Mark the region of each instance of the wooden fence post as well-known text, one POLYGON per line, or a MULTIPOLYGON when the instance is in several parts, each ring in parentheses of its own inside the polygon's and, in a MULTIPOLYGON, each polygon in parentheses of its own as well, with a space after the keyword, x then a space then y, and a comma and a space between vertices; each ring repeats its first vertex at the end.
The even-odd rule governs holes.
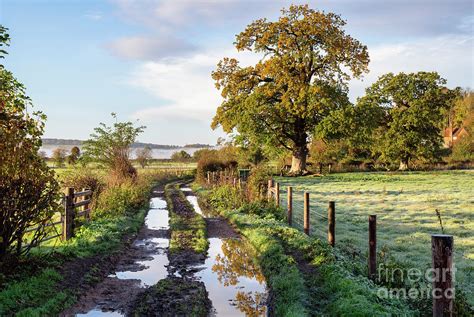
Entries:
POLYGON ((453 316, 454 288, 452 279, 454 274, 453 269, 453 235, 436 234, 431 236, 432 246, 432 267, 434 275, 433 278, 433 317, 453 316))
POLYGON ((233 178, 233 187, 235 188, 237 184, 237 180, 234 176, 233 178))
MULTIPOLYGON (((88 221, 90 221, 90 212, 89 207, 90 207, 89 203, 85 205, 84 204, 85 218, 88 221)), ((84 195, 84 200, 87 200, 92 199, 92 195, 86 195, 85 197, 84 195)), ((88 188, 84 188, 83 191, 87 191, 90 189, 88 188)))
POLYGON ((271 179, 268 180, 267 191, 267 201, 271 201, 272 194, 272 190, 273 180, 271 179))
POLYGON ((289 186, 287 188, 287 218, 289 226, 293 225, 292 224, 292 188, 293 187, 289 186))
POLYGON ((276 183, 275 184, 275 198, 276 206, 279 207, 280 205, 280 187, 278 182, 276 183))
POLYGON ((207 175, 207 184, 210 184, 210 173, 208 170, 207 175))
POLYGON ((329 202, 328 213, 328 243, 332 246, 334 247, 335 243, 335 204, 334 200, 329 202))
POLYGON ((304 233, 308 235, 310 234, 310 219, 309 215, 310 211, 309 194, 308 192, 304 192, 304 233))
POLYGON ((74 188, 69 188, 67 189, 67 193, 65 197, 64 204, 65 209, 64 213, 63 224, 63 240, 67 240, 74 236, 73 235, 74 225, 74 188))
POLYGON ((376 274, 376 254, 377 250, 376 245, 376 215, 369 215, 369 251, 368 268, 369 278, 373 280, 375 280, 376 274))

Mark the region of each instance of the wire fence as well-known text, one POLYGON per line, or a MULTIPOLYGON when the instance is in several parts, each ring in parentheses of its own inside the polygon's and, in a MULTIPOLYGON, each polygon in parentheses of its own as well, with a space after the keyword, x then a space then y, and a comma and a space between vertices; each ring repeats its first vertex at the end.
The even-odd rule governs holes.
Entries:
MULTIPOLYGON (((398 221, 388 217, 388 213, 381 212, 377 214, 377 243, 379 250, 387 247, 387 250, 395 249, 399 251, 408 250, 416 245, 417 256, 423 259, 427 266, 431 265, 432 248, 431 241, 427 238, 431 235, 417 236, 416 232, 420 223, 432 233, 442 233, 440 222, 436 215, 425 218, 417 219, 416 223, 412 219, 401 214, 398 221), (419 239, 428 239, 425 243, 419 243, 419 239), (401 246, 394 242, 405 241, 401 246)), ((336 238, 336 244, 340 242, 339 246, 356 249, 362 257, 370 257, 369 246, 369 216, 374 212, 361 209, 357 202, 342 200, 335 202, 336 207, 335 227, 334 234, 336 238)), ((285 210, 291 209, 291 226, 304 232, 305 226, 305 186, 291 186, 291 198, 288 196, 288 187, 270 180, 268 186, 268 198, 272 200, 278 200, 278 205, 285 210), (287 203, 291 199, 291 208, 287 203)), ((309 234, 324 240, 328 239, 330 230, 329 226, 328 209, 330 196, 325 192, 312 188, 307 202, 309 230, 309 234)), ((463 259, 468 259, 468 251, 452 248, 453 260, 457 262, 463 259)))

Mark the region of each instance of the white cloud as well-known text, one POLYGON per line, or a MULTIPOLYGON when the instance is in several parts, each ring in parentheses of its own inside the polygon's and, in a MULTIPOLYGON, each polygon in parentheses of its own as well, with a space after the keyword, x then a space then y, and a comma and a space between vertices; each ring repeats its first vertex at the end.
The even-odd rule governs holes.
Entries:
POLYGON ((366 75, 363 81, 357 80, 353 80, 350 84, 350 94, 352 101, 364 94, 365 88, 377 80, 382 75, 391 72, 395 73, 404 72, 433 71, 437 71, 443 78, 447 79, 449 87, 461 86, 462 87, 474 87, 474 45, 472 36, 444 36, 397 44, 377 45, 379 46, 369 47, 369 52, 371 60, 369 65, 370 73, 366 75))
POLYGON ((218 49, 195 54, 188 58, 174 58, 156 62, 147 62, 142 64, 131 76, 130 84, 142 88, 162 101, 160 106, 142 109, 136 112, 133 117, 144 122, 154 122, 158 120, 167 120, 180 119, 210 122, 217 108, 221 102, 220 92, 215 88, 215 84, 211 77, 211 72, 216 68, 217 62, 225 56, 238 58, 244 66, 258 61, 258 55, 250 53, 238 53, 233 49, 218 49))
POLYGON ((111 53, 119 57, 131 59, 146 60, 156 60, 171 56, 177 56, 187 55, 195 51, 196 47, 192 44, 182 39, 176 38, 170 34, 166 35, 162 34, 161 36, 156 36, 152 37, 146 36, 138 36, 124 37, 108 44, 106 46, 111 53))

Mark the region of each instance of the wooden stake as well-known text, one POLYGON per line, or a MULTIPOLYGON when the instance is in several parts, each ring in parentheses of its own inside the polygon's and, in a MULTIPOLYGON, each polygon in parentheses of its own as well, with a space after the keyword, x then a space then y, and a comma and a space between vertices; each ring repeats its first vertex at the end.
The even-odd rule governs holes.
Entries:
POLYGON ((454 289, 453 280, 453 235, 436 234, 432 236, 432 265, 434 275, 433 278, 433 317, 453 316, 454 289))
POLYGON ((376 215, 370 215, 369 218, 369 253, 368 266, 369 278, 373 280, 375 280, 376 274, 376 251, 377 253, 376 244, 376 215))
POLYGON ((310 219, 309 215, 310 211, 309 194, 308 192, 304 192, 304 233, 308 235, 310 234, 310 219))
POLYGON ((65 208, 63 222, 63 240, 67 240, 74 236, 73 235, 74 227, 74 188, 69 188, 67 189, 67 193, 65 197, 64 204, 65 208))
POLYGON ((332 246, 334 247, 335 243, 335 204, 334 200, 329 202, 328 215, 328 243, 332 246))
POLYGON ((277 207, 281 206, 280 205, 280 187, 278 182, 276 183, 275 184, 275 202, 277 207))
POLYGON ((272 190, 273 180, 271 179, 268 180, 267 195, 267 199, 270 203, 272 195, 272 190))
POLYGON ((287 188, 287 218, 289 226, 293 225, 292 224, 292 188, 293 187, 289 186, 287 188))

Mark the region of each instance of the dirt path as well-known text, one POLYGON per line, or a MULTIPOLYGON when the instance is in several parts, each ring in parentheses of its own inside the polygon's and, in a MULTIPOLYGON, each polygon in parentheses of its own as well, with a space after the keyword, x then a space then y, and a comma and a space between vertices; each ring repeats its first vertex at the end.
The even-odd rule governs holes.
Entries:
MULTIPOLYGON (((70 265, 65 271, 66 280, 78 282, 83 285, 81 294, 84 294, 75 305, 61 314, 61 316, 74 316, 78 314, 94 313, 99 311, 108 312, 117 311, 123 314, 128 312, 134 299, 144 290, 143 283, 148 278, 144 271, 147 264, 156 259, 158 253, 166 256, 164 242, 169 239, 168 229, 151 229, 150 226, 144 225, 135 237, 127 237, 123 249, 117 254, 110 257, 105 257, 101 262, 97 257, 81 260, 70 265), (129 273, 132 279, 121 279, 117 272, 129 273), (91 275, 81 268, 89 266, 94 267, 90 271, 99 273, 91 275), (87 280, 102 280, 91 288, 87 280), (137 277, 133 278, 135 272, 137 277)), ((158 198, 163 197, 162 186, 154 188, 152 196, 158 198)), ((168 274, 165 269, 164 275, 168 274)))

